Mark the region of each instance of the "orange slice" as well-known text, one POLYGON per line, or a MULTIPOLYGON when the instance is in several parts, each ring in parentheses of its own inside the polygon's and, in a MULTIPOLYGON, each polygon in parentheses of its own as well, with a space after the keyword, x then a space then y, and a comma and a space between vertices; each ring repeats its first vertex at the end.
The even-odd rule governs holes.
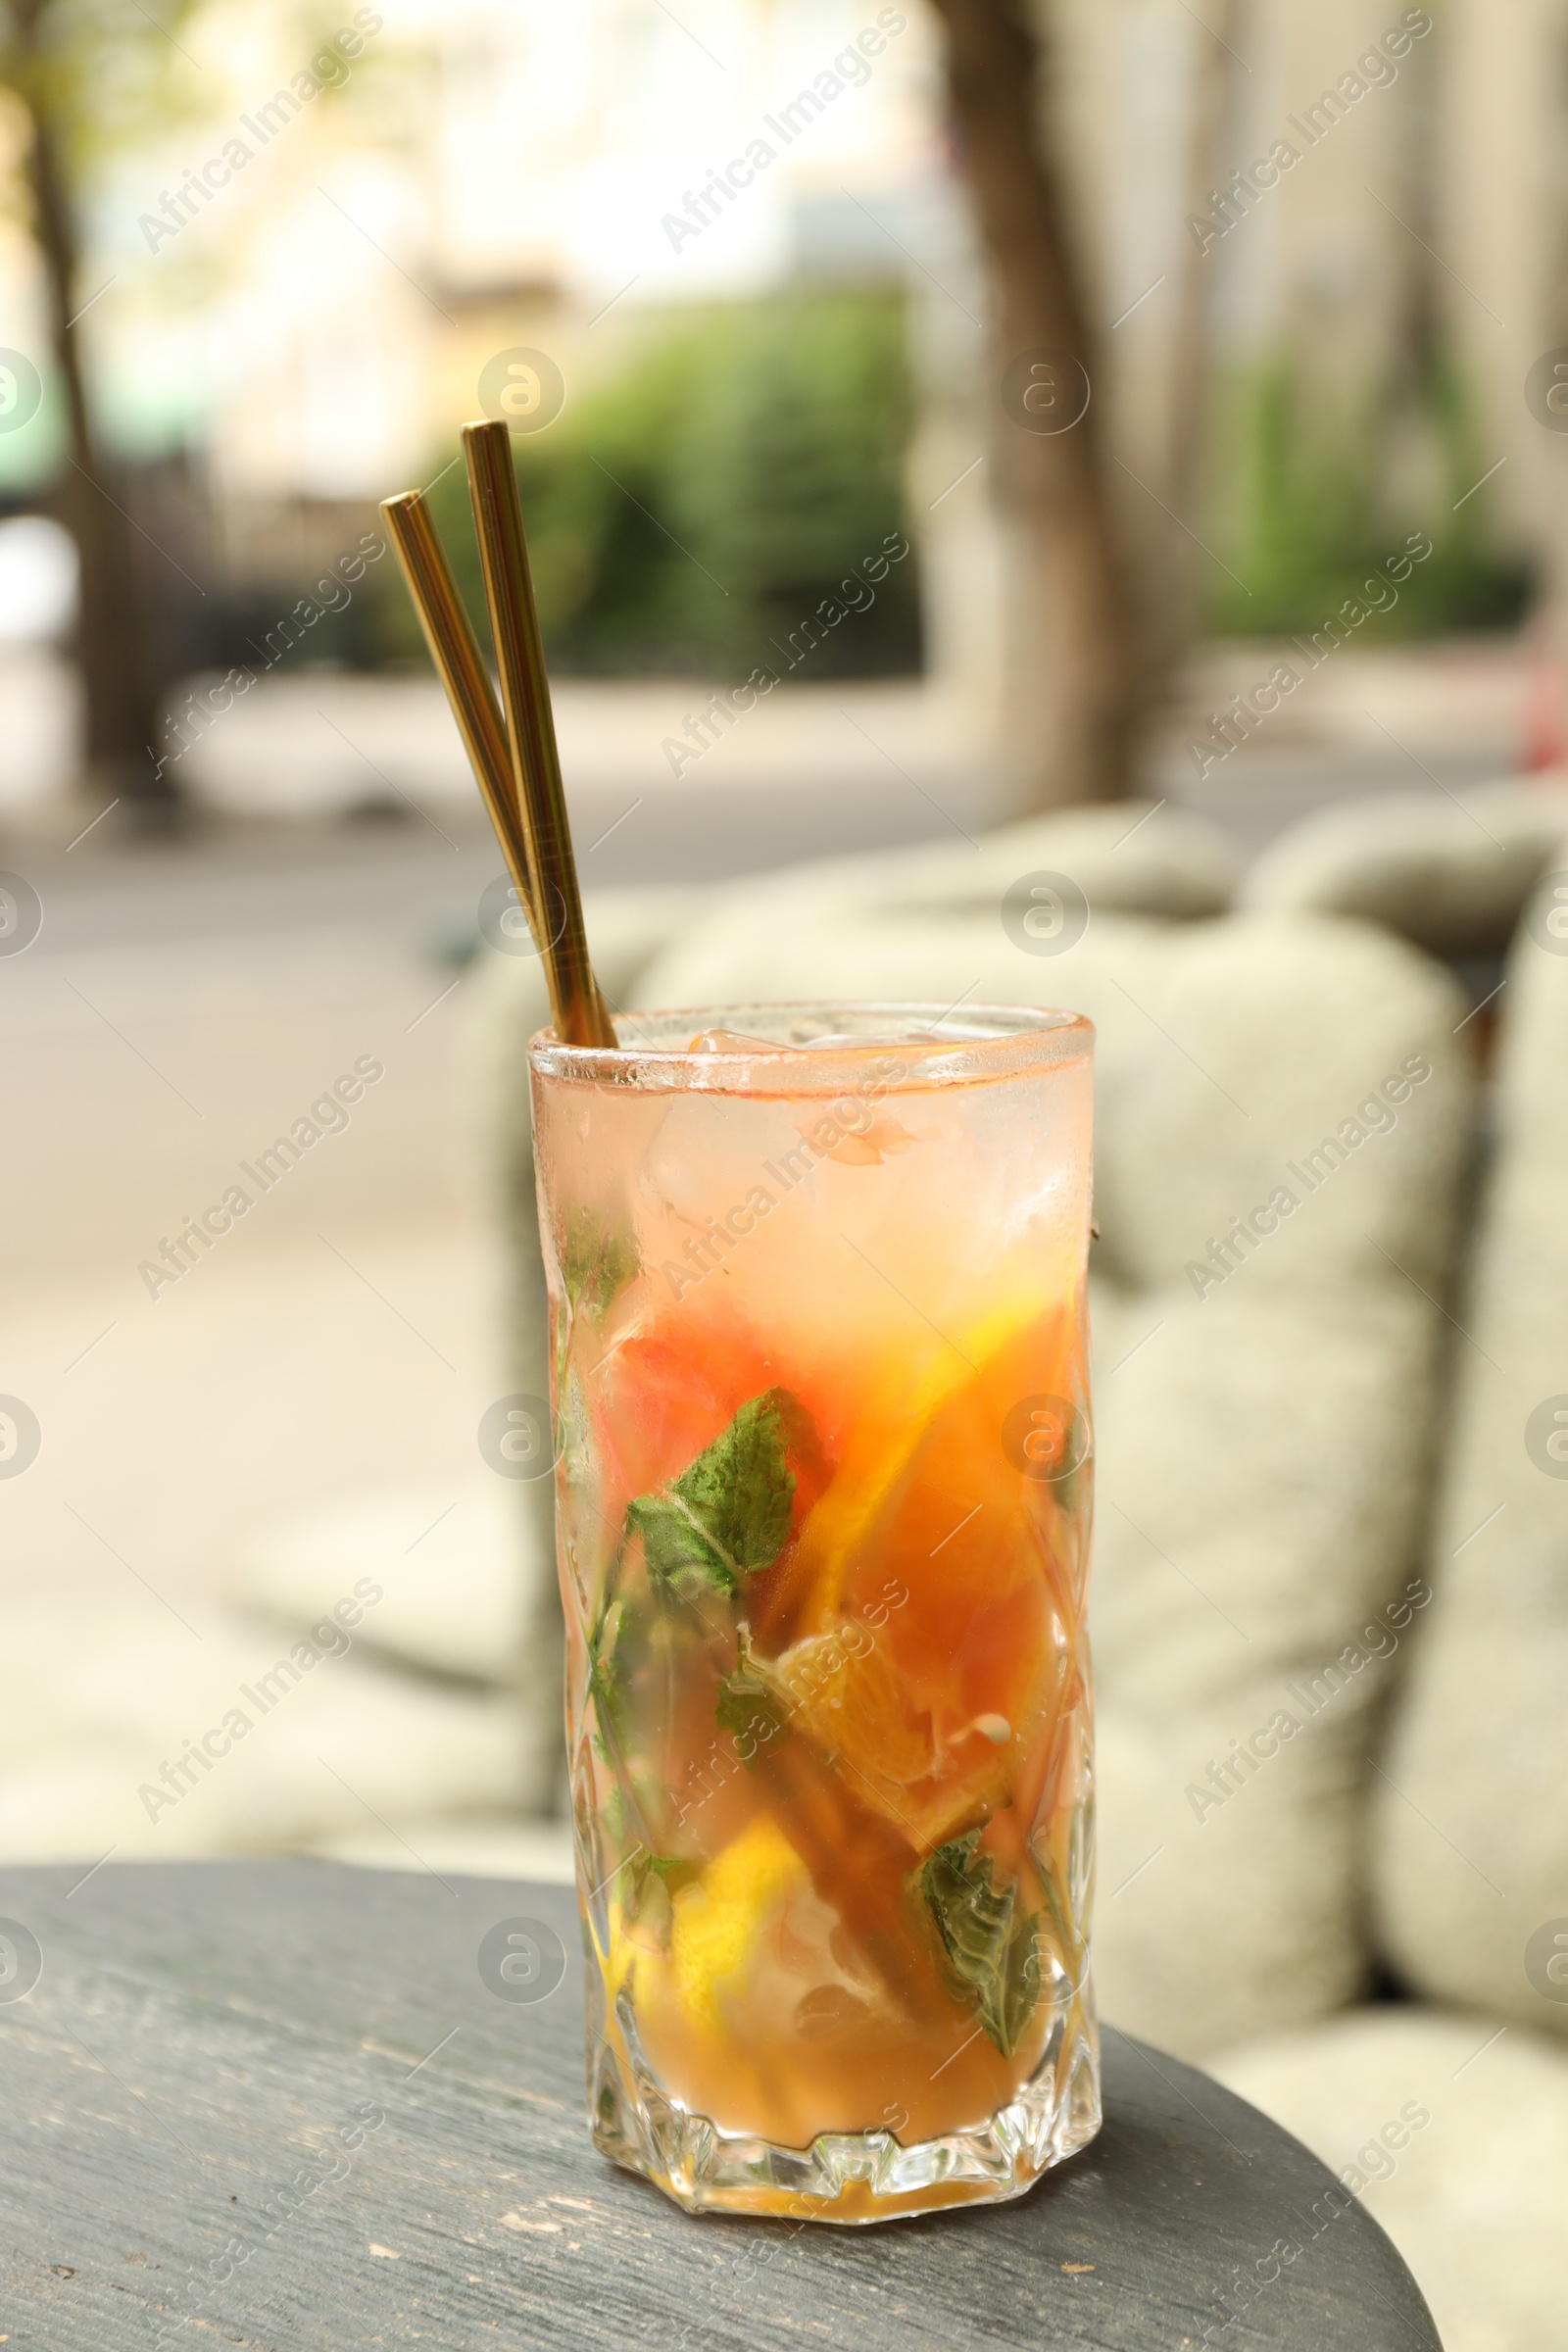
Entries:
POLYGON ((783 1653, 769 1672, 788 1705, 791 1727, 847 1777, 848 1794, 900 1828, 916 1853, 926 1853, 954 1829, 1006 1802, 1021 1745, 1000 1714, 988 1713, 962 1728, 955 1741, 943 1740, 930 1708, 922 1706, 882 1646, 865 1645, 865 1626, 850 1620, 832 1634, 808 1637, 783 1653))

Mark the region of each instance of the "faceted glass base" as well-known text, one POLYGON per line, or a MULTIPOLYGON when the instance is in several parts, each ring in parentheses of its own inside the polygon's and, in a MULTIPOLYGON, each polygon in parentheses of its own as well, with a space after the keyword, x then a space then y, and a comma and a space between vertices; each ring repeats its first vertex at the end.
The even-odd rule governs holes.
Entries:
POLYGON ((1089 1994, 1078 1996, 1054 2020, 1039 2069, 1014 2100, 980 2124, 905 2146, 891 2132, 820 2134, 808 2148, 781 2147, 761 2138, 732 2134, 673 2103, 657 2083, 638 2050, 630 2004, 622 1998, 608 2035, 597 2034, 593 1987, 589 1988, 590 2118, 596 2145, 612 2160, 646 2177, 689 2212, 729 2211, 855 2227, 968 2203, 997 2203, 1021 2196, 1043 2173, 1090 2143, 1102 2124, 1099 2042, 1089 1994))

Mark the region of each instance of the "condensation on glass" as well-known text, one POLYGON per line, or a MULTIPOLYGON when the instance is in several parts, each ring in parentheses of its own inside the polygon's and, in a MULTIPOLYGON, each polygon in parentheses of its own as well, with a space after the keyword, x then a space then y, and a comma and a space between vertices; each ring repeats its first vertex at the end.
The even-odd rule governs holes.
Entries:
POLYGON ((1081 1017, 1034 1010, 787 1004, 625 1017, 618 1051, 530 1049, 541 1217, 550 1291, 560 1569, 567 1631, 566 1723, 587 1970, 590 2122, 599 2146, 692 2209, 724 2208, 850 2223, 1016 2195, 1099 2129, 1099 2060, 1086 1950, 1092 1876, 1092 1688, 1084 1623, 1092 1473, 1083 1293, 1090 1213, 1092 1029, 1081 1017))

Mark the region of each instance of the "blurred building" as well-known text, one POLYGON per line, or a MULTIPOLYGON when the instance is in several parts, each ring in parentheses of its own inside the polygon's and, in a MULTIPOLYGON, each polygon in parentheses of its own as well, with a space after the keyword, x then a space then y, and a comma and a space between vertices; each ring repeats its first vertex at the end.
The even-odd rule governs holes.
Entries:
MULTIPOLYGON (((676 16, 648 0, 591 0, 569 12, 537 0, 437 7, 424 0, 389 0, 348 95, 301 124, 235 197, 231 220, 197 224, 224 253, 224 364, 215 402, 215 464, 230 497, 367 495, 417 470, 476 405, 478 373, 494 353, 540 336, 574 387, 614 365, 626 328, 652 306, 756 294, 805 271, 902 272, 911 198, 932 172, 930 31, 917 8, 882 12, 898 29, 871 60, 854 46, 869 13, 846 0, 796 0, 768 9, 699 0, 676 16)), ((282 44, 253 74, 258 90, 286 72, 282 44)))
MULTIPOLYGON (((285 0, 212 0, 180 31, 201 72, 107 163, 88 214, 91 313, 81 321, 109 430, 129 450, 201 452, 231 564, 282 574, 335 554, 347 511, 424 470, 475 406, 485 361, 519 344, 546 349, 577 391, 619 367, 652 310, 760 294, 798 279, 891 277, 908 287, 925 409, 911 460, 912 513, 929 544, 934 660, 985 691, 1006 592, 1005 547, 987 495, 982 282, 947 145, 935 21, 921 0, 879 9, 860 0, 383 0, 318 45, 285 0), (220 186, 176 209, 198 178, 220 186)), ((1130 525, 1153 566, 1206 564, 1172 518, 1195 511, 1205 389, 1278 361, 1306 391, 1308 412, 1361 431, 1370 396, 1398 401, 1414 356, 1442 352, 1472 414, 1485 527, 1555 575, 1563 530, 1562 435, 1526 404, 1527 376, 1561 332, 1568 16, 1562 0, 1327 1, 1310 11, 1269 0, 1054 0, 1057 125, 1106 363, 1097 395, 1110 406, 1130 525)), ((0 224, 0 276, 18 343, 42 342, 28 251, 13 225, 0 224)), ((1453 502, 1414 411, 1390 459, 1414 509, 1453 502)), ((25 434, 0 435, 0 492, 21 500, 58 460, 47 416, 25 434)))

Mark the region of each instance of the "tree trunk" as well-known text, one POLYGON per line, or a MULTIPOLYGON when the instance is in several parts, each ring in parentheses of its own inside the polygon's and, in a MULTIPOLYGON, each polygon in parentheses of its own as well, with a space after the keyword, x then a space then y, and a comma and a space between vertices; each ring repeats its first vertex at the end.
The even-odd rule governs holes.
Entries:
MULTIPOLYGON (((1143 709, 1134 604, 1115 531, 1096 403, 1099 360, 1066 232, 1060 191, 1044 133, 1043 57, 1024 0, 932 0, 946 29, 949 94, 993 280, 993 377, 1000 383, 1013 364, 1064 354, 1084 370, 1091 393, 1087 410, 1067 430, 1042 431, 1023 423, 1017 400, 1003 396, 994 426, 1001 510, 1020 535, 1020 608, 1013 618, 1006 725, 1019 802, 1033 808, 1122 798, 1134 788, 1134 761, 1143 709)), ((1068 368, 1039 380, 1072 406, 1068 368)))
MULTIPOLYGON (((1178 519, 1190 515, 1200 491, 1214 377, 1214 317, 1219 279, 1216 264, 1185 233, 1176 286, 1177 316, 1157 491, 1166 513, 1155 510, 1146 539, 1148 565, 1155 574, 1144 612, 1144 664, 1152 698, 1162 697, 1192 635, 1198 596, 1195 584, 1195 544, 1178 519)), ((1222 182, 1239 112, 1237 74, 1245 71, 1237 52, 1248 36, 1249 0, 1222 0, 1218 30, 1195 19, 1195 37, 1200 45, 1188 150, 1189 213, 1203 216, 1210 208, 1210 193, 1222 182)))
POLYGON ((172 777, 158 774, 156 702, 149 685, 130 523, 97 446, 83 374, 71 325, 78 301, 78 254, 55 127, 39 88, 46 87, 35 36, 42 0, 12 10, 21 46, 30 68, 24 93, 30 107, 32 133, 28 162, 35 240, 43 263, 53 349, 66 394, 70 466, 59 496, 59 510, 77 546, 80 569, 80 609, 77 649, 86 704, 85 781, 92 794, 105 793, 147 810, 172 808, 177 798, 172 777))

